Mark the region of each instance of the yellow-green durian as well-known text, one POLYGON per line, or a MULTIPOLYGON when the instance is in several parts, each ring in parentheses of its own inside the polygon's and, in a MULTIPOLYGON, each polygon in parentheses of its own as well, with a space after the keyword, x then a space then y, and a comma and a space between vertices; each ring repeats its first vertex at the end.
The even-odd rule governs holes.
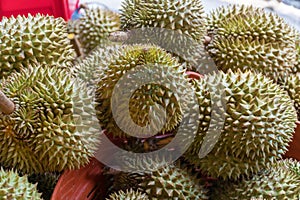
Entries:
POLYGON ((293 101, 294 103, 294 105, 297 111, 298 116, 298 120, 300 120, 300 73, 296 73, 298 74, 292 74, 287 77, 285 77, 283 83, 282 82, 282 87, 286 90, 293 101))
POLYGON ((40 194, 37 189, 36 184, 32 184, 28 182, 27 176, 19 176, 17 172, 11 171, 6 171, 1 168, 0 171, 0 199, 7 200, 23 200, 32 199, 37 200, 42 199, 40 194))
POLYGON ((97 47, 102 47, 109 43, 108 37, 111 33, 120 30, 120 19, 119 14, 112 11, 101 8, 85 8, 83 13, 80 19, 76 20, 75 27, 74 26, 76 36, 78 39, 82 47, 85 54, 87 54, 93 50, 97 47))
POLYGON ((8 18, 4 16, 0 22, 0 79, 8 76, 14 71, 20 71, 20 69, 28 67, 35 63, 50 66, 59 66, 63 68, 68 68, 72 66, 72 62, 75 57, 75 52, 70 44, 70 41, 67 36, 66 22, 61 18, 55 18, 52 16, 46 16, 38 14, 34 16, 29 14, 27 17, 23 16, 13 17, 8 18))
POLYGON ((130 134, 137 131, 133 123, 137 126, 144 127, 145 132, 139 132, 140 136, 146 136, 147 131, 164 133, 175 129, 182 119, 182 114, 189 109, 190 97, 193 93, 193 89, 185 72, 185 71, 175 58, 157 46, 143 45, 125 45, 108 52, 105 55, 100 57, 98 65, 101 69, 96 89, 97 115, 103 128, 107 130, 110 134, 119 135, 130 134), (126 97, 132 91, 132 95, 129 97, 128 117, 125 111, 128 104, 126 97), (161 109, 165 109, 165 123, 162 124, 163 114, 161 109), (148 78, 152 80, 151 83, 141 83, 148 78), (117 125, 115 116, 119 122, 118 126, 117 125), (113 107, 111 104, 118 101, 113 107), (122 127, 127 128, 124 132, 122 127), (113 117, 113 111, 116 113, 113 117), (134 91, 130 90, 134 87, 134 91), (121 85, 120 81, 123 81, 121 85))
POLYGON ((12 167, 24 173, 39 173, 57 171, 62 171, 66 169, 75 169, 87 164, 95 151, 99 142, 99 138, 98 121, 94 112, 93 96, 82 82, 75 80, 68 71, 62 69, 51 67, 29 67, 16 73, 14 73, 0 83, 0 89, 7 97, 13 101, 15 105, 14 113, 7 115, 0 113, 0 163, 5 167, 12 167))
POLYGON ((193 143, 185 155, 187 159, 209 175, 216 178, 237 180, 241 177, 248 177, 264 168, 269 167, 276 159, 281 158, 283 154, 287 151, 288 145, 292 139, 297 119, 296 111, 290 98, 286 92, 270 79, 258 73, 248 71, 246 72, 237 71, 233 73, 230 69, 226 74, 222 71, 205 76, 203 79, 195 81, 196 93, 199 97, 199 109, 201 113, 200 118, 199 131, 193 143), (204 155, 202 149, 212 149, 204 155))
POLYGON ((299 161, 291 160, 279 160, 270 167, 262 170, 248 179, 242 179, 235 182, 231 182, 219 181, 216 186, 212 188, 212 199, 221 200, 234 199, 232 200, 247 199, 280 199, 284 200, 295 199, 300 199, 300 165, 299 161))
POLYGON ((157 0, 125 0, 122 5, 121 14, 121 27, 126 30, 129 29, 133 29, 145 27, 154 27, 175 30, 181 33, 191 36, 195 40, 201 40, 205 29, 205 21, 204 10, 202 4, 200 0, 157 0))
POLYGON ((251 70, 262 73, 276 81, 280 76, 284 76, 293 72, 293 68, 296 62, 296 50, 295 43, 296 37, 294 29, 290 26, 281 18, 277 14, 267 12, 261 8, 257 8, 250 6, 227 5, 219 8, 212 12, 209 18, 208 34, 212 37, 212 40, 208 46, 208 51, 218 68, 224 71, 241 69, 242 71, 251 70))
POLYGON ((109 200, 149 200, 148 196, 145 194, 139 191, 136 191, 132 189, 128 190, 124 191, 126 192, 122 191, 119 191, 112 194, 111 194, 109 198, 106 199, 109 200))

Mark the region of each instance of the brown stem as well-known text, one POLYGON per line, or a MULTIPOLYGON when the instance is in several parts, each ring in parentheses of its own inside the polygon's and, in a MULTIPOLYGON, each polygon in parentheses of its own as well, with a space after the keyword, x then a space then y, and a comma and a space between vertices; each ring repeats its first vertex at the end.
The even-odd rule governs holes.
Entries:
POLYGON ((15 104, 1 91, 0 92, 0 112, 4 113, 4 114, 8 115, 14 112, 15 108, 15 104))

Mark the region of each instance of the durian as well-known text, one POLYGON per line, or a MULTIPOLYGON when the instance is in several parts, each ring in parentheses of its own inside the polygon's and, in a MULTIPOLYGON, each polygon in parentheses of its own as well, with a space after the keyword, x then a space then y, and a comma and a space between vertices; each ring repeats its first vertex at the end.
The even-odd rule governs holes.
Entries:
POLYGON ((0 84, 0 90, 9 98, 14 102, 16 108, 12 114, 8 115, 0 114, 0 163, 5 167, 12 167, 24 173, 34 173, 53 172, 77 168, 88 163, 90 158, 95 151, 99 142, 100 129, 93 106, 94 104, 92 96, 83 83, 72 78, 68 71, 55 67, 51 68, 47 67, 28 67, 19 72, 12 74, 0 84))
POLYGON ((201 40, 205 29, 205 20, 204 11, 201 0, 185 0, 181 1, 177 0, 152 0, 148 1, 144 0, 125 0, 122 5, 121 14, 121 28, 127 30, 145 27, 154 27, 175 30, 181 33, 191 36, 195 40, 201 40))
POLYGON ((27 176, 19 176, 17 172, 11 171, 4 171, 1 167, 0 172, 0 199, 7 200, 5 199, 12 200, 21 200, 32 199, 37 200, 42 199, 40 194, 37 190, 36 185, 28 182, 27 176))
POLYGON ((208 51, 218 68, 219 69, 224 71, 241 69, 242 71, 251 70, 258 72, 260 72, 276 81, 280 77, 285 76, 293 72, 293 68, 296 62, 296 50, 295 43, 296 37, 295 32, 292 27, 287 24, 282 18, 273 13, 268 13, 261 8, 255 8, 251 6, 244 6, 230 5, 225 7, 221 7, 210 14, 208 25, 208 33, 213 39, 207 47, 208 51))
POLYGON ((72 61, 75 57, 75 52, 70 44, 70 41, 67 36, 66 22, 61 18, 55 18, 52 16, 46 16, 38 14, 34 16, 29 14, 28 17, 23 16, 13 17, 13 16, 9 18, 3 17, 0 23, 0 79, 6 77, 14 71, 20 71, 20 69, 25 68, 34 64, 52 66, 59 66, 62 68, 68 68, 72 66, 72 61))
POLYGON ((187 67, 185 68, 201 71, 197 68, 203 67, 202 65, 198 67, 202 62, 196 60, 205 58, 203 42, 206 31, 206 18, 201 0, 185 0, 181 1, 177 0, 152 0, 148 1, 144 0, 127 0, 123 2, 121 11, 121 26, 124 31, 128 30, 132 35, 129 40, 126 41, 127 44, 150 44, 159 46, 174 55, 179 57, 181 62, 187 67))
POLYGON ((74 24, 75 33, 82 47, 85 54, 87 54, 93 50, 97 47, 103 47, 111 42, 107 39, 110 33, 120 30, 120 19, 119 14, 112 11, 101 8, 84 8, 84 12, 80 18, 74 24))
POLYGON ((243 179, 236 182, 228 182, 220 181, 212 190, 212 194, 211 198, 216 200, 239 199, 281 199, 285 200, 292 199, 300 199, 300 176, 299 172, 300 168, 300 162, 293 160, 280 160, 275 163, 269 168, 260 171, 259 173, 248 179, 243 179))
POLYGON ((284 80, 282 84, 282 86, 288 93, 291 99, 293 100, 295 108, 296 108, 298 116, 298 120, 300 120, 300 73, 296 74, 292 74, 289 76, 284 78, 284 80))
POLYGON ((129 190, 125 191, 127 192, 122 191, 116 192, 112 194, 111 194, 109 198, 106 199, 109 200, 149 200, 148 196, 145 194, 139 191, 135 191, 131 189, 129 190))
POLYGON ((161 155, 157 156, 146 155, 143 157, 119 157, 124 160, 127 164, 128 169, 132 169, 132 172, 127 173, 121 172, 122 176, 122 179, 117 179, 115 185, 125 183, 127 177, 127 182, 135 183, 136 185, 131 184, 132 188, 142 190, 148 195, 150 199, 157 200, 163 200, 172 199, 176 200, 201 199, 208 199, 207 194, 207 190, 194 173, 190 173, 192 171, 184 167, 179 164, 172 162, 171 157, 161 155))
POLYGON ((199 97, 199 109, 201 113, 199 132, 190 148, 185 155, 187 159, 209 175, 216 178, 229 179, 237 180, 241 177, 248 177, 264 168, 269 167, 276 159, 281 158, 283 154, 287 151, 288 144, 292 139, 297 118, 296 112, 292 102, 288 94, 270 79, 259 73, 237 71, 236 73, 229 70, 227 74, 223 72, 218 72, 207 76, 200 80, 195 81, 196 93, 199 97), (214 110, 216 116, 212 117, 213 109, 212 103, 216 105, 223 104, 223 105, 214 110), (206 148, 212 150, 205 155, 201 154, 206 148), (212 124, 213 129, 209 129, 212 124), (216 90, 217 86, 220 91, 216 90))
POLYGON ((163 133, 174 130, 181 120, 184 112, 191 109, 188 105, 192 102, 191 97, 194 93, 192 86, 189 84, 189 80, 184 70, 177 60, 160 48, 155 46, 143 45, 125 45, 100 57, 99 61, 103 58, 101 62, 96 64, 101 68, 102 73, 99 74, 99 79, 96 90, 97 115, 103 128, 107 130, 110 134, 119 135, 130 134, 135 133, 142 137, 157 132, 163 133), (128 102, 127 96, 132 92, 132 94, 129 98, 129 117, 125 111, 128 102), (151 79, 151 83, 142 83, 147 79, 151 79), (163 108, 166 113, 161 113, 163 108), (165 116, 165 124, 162 123, 165 116), (116 113, 113 117, 113 111, 116 113), (138 125, 141 129, 135 127, 138 125), (120 123, 117 125, 116 120, 120 123))

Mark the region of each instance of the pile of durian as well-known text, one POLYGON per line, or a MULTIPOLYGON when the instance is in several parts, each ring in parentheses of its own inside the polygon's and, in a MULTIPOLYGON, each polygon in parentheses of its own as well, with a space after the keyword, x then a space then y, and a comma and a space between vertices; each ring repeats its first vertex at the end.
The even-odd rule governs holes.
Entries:
POLYGON ((108 165, 104 173, 109 179, 109 190, 101 199, 109 200, 188 199, 300 199, 300 161, 284 157, 295 132, 296 122, 300 120, 300 33, 280 17, 261 8, 234 5, 222 6, 206 15, 201 0, 124 0, 119 13, 101 8, 82 7, 80 19, 67 22, 60 18, 38 14, 34 16, 3 17, 0 22, 0 100, 0 147, 0 199, 50 199, 59 177, 66 170, 78 169, 88 164, 91 158, 95 156, 103 142, 100 138, 105 134, 108 138, 120 140, 118 147, 130 152, 145 154, 162 149, 178 137, 180 142, 169 151, 182 153, 173 163, 169 155, 149 156, 134 158, 121 154, 113 158, 131 170, 139 166, 140 170, 116 171, 108 165), (199 79, 191 78, 190 71, 203 75, 199 79), (11 113, 4 112, 8 106, 4 101, 13 104, 11 113), (198 63, 209 59, 214 65, 198 63), (199 154, 204 148, 209 149, 203 156, 199 154))

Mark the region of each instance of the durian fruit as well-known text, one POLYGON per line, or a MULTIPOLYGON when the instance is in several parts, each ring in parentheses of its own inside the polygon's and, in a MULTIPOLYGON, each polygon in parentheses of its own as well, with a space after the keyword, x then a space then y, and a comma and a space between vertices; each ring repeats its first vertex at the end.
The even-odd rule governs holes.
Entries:
POLYGON ((201 0, 185 0, 181 1, 177 0, 152 0, 148 1, 144 0, 125 0, 122 5, 121 12, 121 28, 127 30, 145 27, 154 27, 167 29, 179 31, 179 32, 190 36, 194 39, 198 41, 202 39, 205 28, 205 18, 204 11, 201 0))
POLYGON ((212 189, 212 194, 211 198, 218 200, 237 199, 235 200, 242 199, 300 199, 300 176, 299 172, 300 168, 300 164, 299 161, 291 160, 279 160, 270 167, 261 171, 260 173, 254 175, 248 179, 242 179, 236 182, 228 182, 220 181, 214 189, 212 189))
POLYGON ((141 190, 147 194, 150 199, 157 200, 163 200, 172 199, 176 200, 201 199, 208 199, 207 193, 208 191, 201 182, 197 175, 192 173, 191 170, 177 163, 172 162, 171 158, 166 155, 153 156, 149 155, 145 155, 144 157, 120 157, 120 159, 125 159, 128 169, 132 169, 132 174, 131 172, 127 173, 122 172, 123 174, 122 179, 117 179, 115 184, 126 183, 126 176, 127 178, 127 182, 131 181, 131 183, 139 183, 136 185, 132 185, 131 184, 132 188, 141 190))
POLYGON ((296 124, 297 116, 293 103, 287 93, 278 85, 268 78, 259 73, 251 72, 241 72, 239 69, 236 73, 229 70, 228 73, 220 72, 213 73, 200 80, 195 80, 196 93, 199 97, 199 109, 201 113, 199 128, 199 132, 194 141, 185 155, 186 159, 200 168, 210 176, 216 178, 236 180, 242 177, 248 177, 264 168, 268 167, 284 154, 287 150, 288 144, 292 139, 296 124), (205 149, 210 149, 206 154, 202 154, 205 149), (220 108, 215 105, 223 104, 220 108))
POLYGON ((293 100, 295 108, 296 108, 298 117, 298 120, 300 120, 300 73, 296 74, 292 74, 284 79, 283 84, 282 82, 282 87, 287 91, 291 99, 293 100))
POLYGON ((37 184, 37 189, 42 195, 41 197, 45 200, 50 200, 53 192, 55 188, 57 182, 61 174, 59 173, 49 173, 47 172, 43 174, 32 174, 28 176, 28 180, 30 183, 37 184))
POLYGON ((122 5, 121 11, 121 26, 124 31, 129 30, 132 36, 129 40, 125 41, 130 44, 151 44, 156 45, 179 57, 181 62, 187 67, 185 68, 201 71, 196 68, 202 68, 203 62, 196 60, 205 58, 204 45, 203 47, 204 37, 206 33, 206 18, 201 0, 152 0, 148 1, 144 0, 125 0, 122 5))
POLYGON ((145 45, 125 45, 108 52, 103 56, 99 56, 97 65, 100 66, 101 70, 96 90, 97 114, 102 128, 107 130, 107 132, 115 135, 138 134, 142 137, 156 132, 163 133, 174 130, 183 118, 183 114, 192 109, 192 104, 191 96, 194 92, 185 71, 175 58, 160 48, 155 46, 145 45), (151 83, 142 83, 147 79, 151 79, 151 83), (129 113, 126 113, 126 108, 129 98, 129 105, 127 109, 129 113), (162 124, 164 116, 166 123, 162 124), (127 95, 132 93, 132 95, 127 98, 127 95), (163 108, 166 113, 161 113, 163 108), (113 111, 118 114, 113 115, 113 111))
POLYGON ((103 47, 109 43, 108 37, 110 33, 120 30, 120 19, 119 14, 112 11, 101 8, 85 8, 83 13, 80 19, 76 20, 76 23, 74 23, 75 34, 76 34, 85 54, 87 54, 97 47, 103 47))
POLYGON ((219 69, 224 71, 241 69, 242 71, 251 70, 258 72, 260 72, 276 81, 280 77, 285 76, 293 72, 293 68, 296 62, 296 50, 295 43, 296 37, 295 32, 292 27, 287 24, 282 18, 273 13, 269 13, 260 8, 255 8, 251 6, 245 6, 229 5, 225 7, 221 7, 212 12, 209 18, 208 34, 212 37, 212 40, 207 47, 208 51, 218 68, 219 69))
POLYGON ((52 16, 46 16, 38 14, 34 16, 29 14, 28 17, 23 16, 13 17, 13 16, 9 18, 3 17, 0 23, 0 52, 1 50, 0 59, 0 79, 6 77, 14 71, 20 71, 20 69, 25 68, 33 64, 33 63, 50 66, 59 66, 62 68, 68 68, 72 66, 72 61, 75 57, 75 52, 70 44, 70 41, 67 36, 66 22, 61 18, 55 18, 52 16))
POLYGON ((67 71, 56 67, 29 67, 13 74, 0 83, 0 90, 10 99, 15 103, 15 111, 9 115, 0 114, 0 163, 5 167, 12 167, 24 173, 60 172, 66 169, 76 169, 88 163, 90 158, 96 150, 99 140, 100 130, 94 109, 93 95, 88 91, 83 83, 72 78, 71 74, 67 71))
POLYGON ((42 199, 40 194, 37 190, 36 185, 28 182, 27 176, 19 176, 17 172, 11 171, 4 171, 1 167, 0 172, 0 199, 7 200, 5 199, 14 200, 32 199, 37 200, 42 199))
POLYGON ((125 191, 127 192, 122 191, 116 192, 112 194, 111 194, 109 198, 106 199, 109 200, 149 200, 148 196, 145 194, 139 191, 135 191, 131 189, 129 190, 125 191))

